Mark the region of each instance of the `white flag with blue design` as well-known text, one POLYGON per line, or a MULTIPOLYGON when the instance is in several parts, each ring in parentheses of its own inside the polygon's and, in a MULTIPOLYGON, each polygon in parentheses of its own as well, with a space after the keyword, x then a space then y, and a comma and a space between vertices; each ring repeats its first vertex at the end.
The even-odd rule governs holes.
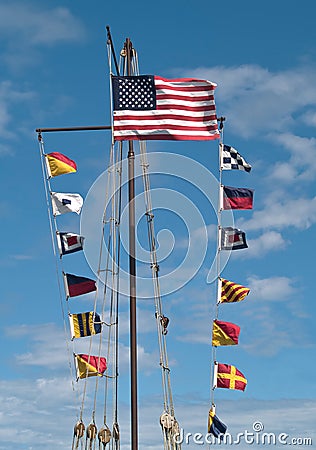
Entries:
POLYGON ((51 192, 52 207, 53 211, 53 215, 55 216, 63 214, 70 212, 74 212, 80 214, 83 203, 83 198, 79 194, 71 193, 63 193, 51 192))

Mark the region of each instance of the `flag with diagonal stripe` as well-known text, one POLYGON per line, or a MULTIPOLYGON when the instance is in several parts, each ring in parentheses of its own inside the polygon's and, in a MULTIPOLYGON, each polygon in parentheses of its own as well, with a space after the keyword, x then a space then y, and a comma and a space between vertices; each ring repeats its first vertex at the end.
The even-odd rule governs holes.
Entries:
POLYGON ((218 303, 229 303, 238 302, 244 300, 250 291, 250 289, 241 285, 227 280, 223 278, 220 278, 220 282, 221 286, 220 291, 220 296, 218 300, 218 303))

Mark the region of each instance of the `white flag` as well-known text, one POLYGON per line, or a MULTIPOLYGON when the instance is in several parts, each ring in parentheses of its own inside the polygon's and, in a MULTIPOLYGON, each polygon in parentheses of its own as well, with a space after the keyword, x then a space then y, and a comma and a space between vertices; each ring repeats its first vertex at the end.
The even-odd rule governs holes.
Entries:
POLYGON ((79 194, 67 193, 61 193, 51 192, 52 205, 53 211, 54 216, 60 215, 69 212, 74 212, 80 214, 81 209, 83 204, 83 198, 79 194))

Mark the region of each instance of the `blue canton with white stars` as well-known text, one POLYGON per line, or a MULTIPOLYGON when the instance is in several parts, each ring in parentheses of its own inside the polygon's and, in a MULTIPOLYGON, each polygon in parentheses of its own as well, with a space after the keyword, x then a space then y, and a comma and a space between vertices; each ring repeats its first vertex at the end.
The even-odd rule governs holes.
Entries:
POLYGON ((112 78, 113 94, 114 110, 151 110, 156 109, 156 96, 154 80, 154 76, 150 75, 143 75, 141 76, 129 76, 119 77, 113 76, 112 78))

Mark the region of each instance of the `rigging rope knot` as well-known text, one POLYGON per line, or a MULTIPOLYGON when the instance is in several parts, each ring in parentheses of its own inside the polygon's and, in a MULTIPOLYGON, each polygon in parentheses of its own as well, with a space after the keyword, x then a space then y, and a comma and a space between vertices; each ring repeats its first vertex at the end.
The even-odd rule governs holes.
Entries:
POLYGON ((115 441, 119 441, 120 437, 119 424, 116 422, 114 422, 113 425, 113 437, 115 441))
POLYGON ((169 332, 168 331, 167 328, 170 320, 169 319, 169 318, 163 315, 159 315, 158 313, 155 313, 155 317, 160 319, 160 321, 162 328, 162 334, 165 335, 169 332))
POLYGON ((153 220, 154 216, 154 214, 149 212, 146 212, 145 214, 148 218, 148 220, 149 222, 153 220))
POLYGON ((216 119, 218 120, 216 121, 220 122, 219 127, 220 132, 222 130, 224 126, 224 122, 226 119, 226 118, 222 116, 216 119))
POLYGON ((160 361, 160 365, 162 368, 170 373, 170 368, 166 366, 161 362, 160 361))
POLYGON ((151 263, 150 267, 157 272, 159 272, 159 267, 158 263, 151 263))

